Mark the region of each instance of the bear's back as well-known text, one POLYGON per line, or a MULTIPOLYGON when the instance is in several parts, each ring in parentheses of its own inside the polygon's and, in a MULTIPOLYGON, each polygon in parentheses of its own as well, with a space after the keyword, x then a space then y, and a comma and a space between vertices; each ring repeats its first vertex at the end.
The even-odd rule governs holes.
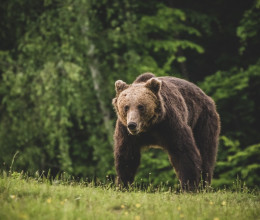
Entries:
POLYGON ((180 78, 165 76, 167 77, 158 77, 158 79, 165 83, 168 88, 167 93, 163 93, 165 94, 163 95, 170 96, 175 93, 176 95, 176 88, 183 98, 186 104, 188 111, 188 124, 192 127, 194 127, 200 115, 203 111, 216 111, 216 108, 213 100, 202 91, 199 87, 192 83, 180 78))
MULTIPOLYGON (((134 84, 144 83, 150 79, 155 78, 160 80, 168 87, 167 91, 163 91, 162 93, 167 96, 172 96, 170 95, 176 94, 176 90, 179 90, 178 91, 184 99, 188 108, 192 113, 195 109, 200 112, 203 109, 207 108, 212 110, 215 109, 215 105, 213 100, 208 96, 196 85, 186 80, 174 77, 169 76, 157 77, 152 73, 151 74, 150 72, 139 75, 133 83, 134 84)), ((164 89, 164 86, 162 86, 162 89, 164 89)))
MULTIPOLYGON (((170 90, 175 90, 177 89, 181 94, 185 100, 189 99, 188 100, 192 99, 195 101, 200 101, 204 102, 208 100, 211 102, 211 98, 204 93, 198 86, 186 80, 174 77, 166 76, 163 77, 155 77, 157 78, 165 83, 169 89, 170 90)), ((204 103, 207 104, 209 103, 204 103)))

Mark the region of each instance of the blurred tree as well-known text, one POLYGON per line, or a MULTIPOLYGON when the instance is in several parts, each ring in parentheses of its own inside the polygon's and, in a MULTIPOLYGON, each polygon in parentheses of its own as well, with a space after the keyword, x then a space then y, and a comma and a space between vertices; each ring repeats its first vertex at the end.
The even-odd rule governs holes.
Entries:
MULTIPOLYGON (((190 80, 197 82, 203 80, 206 76, 214 74, 219 70, 225 70, 227 71, 234 66, 246 68, 250 65, 255 63, 260 55, 260 51, 256 48, 260 47, 257 36, 254 37, 255 41, 242 58, 239 53, 240 44, 240 40, 237 36, 237 29, 241 20, 247 20, 245 16, 246 11, 251 9, 256 12, 254 16, 255 18, 259 15, 255 7, 258 1, 254 0, 242 1, 244 0, 231 1, 219 0, 211 1, 197 0, 195 5, 193 1, 183 1, 175 0, 172 4, 176 7, 184 11, 187 16, 186 23, 191 26, 199 30, 202 36, 198 38, 192 38, 193 41, 198 44, 203 46, 205 52, 199 56, 191 51, 187 51, 185 54, 188 61, 187 64, 187 68, 190 73, 190 80)), ((252 24, 256 21, 252 20, 252 24)), ((255 29, 259 29, 257 25, 255 29)))
POLYGON ((87 52, 90 45, 87 35, 83 35, 83 29, 89 18, 84 13, 89 10, 89 3, 84 1, 81 7, 71 1, 62 2, 56 1, 45 1, 42 5, 43 13, 36 18, 25 22, 26 31, 16 42, 17 46, 12 49, 16 51, 14 57, 11 53, 1 52, 2 60, 5 64, 2 69, 1 97, 3 97, 1 108, 1 126, 0 130, 1 140, 1 150, 2 160, 8 162, 16 150, 21 151, 16 164, 21 169, 25 169, 30 171, 52 169, 53 173, 63 170, 76 175, 93 176, 103 174, 111 169, 112 160, 111 145, 107 142, 108 138, 102 124, 103 115, 99 114, 100 102, 94 88, 93 79, 86 63, 90 61, 87 52))
POLYGON ((259 178, 257 174, 260 170, 259 162, 260 156, 259 145, 260 141, 259 136, 260 127, 258 114, 259 110, 259 101, 256 97, 256 94, 260 94, 260 60, 256 64, 251 66, 246 70, 234 68, 228 72, 224 71, 218 71, 216 74, 206 77, 204 81, 200 86, 207 94, 213 97, 217 104, 218 110, 221 116, 222 130, 222 135, 220 139, 220 144, 218 156, 218 160, 215 175, 217 179, 216 184, 219 186, 225 184, 231 185, 237 176, 251 186, 259 185, 259 178))
POLYGON ((240 68, 234 67, 228 71, 218 71, 216 74, 206 77, 201 86, 205 91, 215 99, 222 119, 222 136, 220 140, 219 160, 216 169, 216 175, 217 179, 214 183, 219 186, 226 184, 231 185, 234 180, 237 176, 244 181, 250 186, 255 186, 259 185, 260 181, 258 174, 260 170, 259 162, 260 158, 260 151, 259 146, 260 140, 259 136, 260 128, 260 123, 258 115, 260 110, 259 98, 260 90, 260 63, 259 56, 255 53, 253 47, 257 48, 259 43, 257 40, 259 38, 260 24, 259 14, 260 6, 260 1, 255 1, 252 7, 244 12, 243 16, 237 29, 237 34, 242 45, 238 48, 240 53, 240 59, 243 60, 240 68), (247 69, 241 68, 248 63, 250 59, 252 63, 247 69), (245 62, 243 57, 246 57, 245 62))

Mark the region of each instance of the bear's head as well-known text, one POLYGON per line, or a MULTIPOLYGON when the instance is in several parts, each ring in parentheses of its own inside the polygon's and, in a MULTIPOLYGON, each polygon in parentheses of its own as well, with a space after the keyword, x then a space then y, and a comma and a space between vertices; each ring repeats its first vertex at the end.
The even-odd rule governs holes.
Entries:
POLYGON ((135 135, 146 131, 154 125, 160 121, 164 113, 164 109, 160 93, 162 82, 155 78, 150 78, 147 82, 143 83, 135 83, 131 85, 127 84, 121 80, 116 81, 115 86, 116 96, 113 100, 113 104, 117 113, 119 119, 125 127, 126 126, 130 134, 135 135))

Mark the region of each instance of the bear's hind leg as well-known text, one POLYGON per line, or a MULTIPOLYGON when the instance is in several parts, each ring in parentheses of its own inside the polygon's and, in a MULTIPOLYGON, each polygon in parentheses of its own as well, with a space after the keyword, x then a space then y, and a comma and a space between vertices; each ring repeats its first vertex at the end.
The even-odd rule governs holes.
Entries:
POLYGON ((220 122, 218 114, 214 111, 210 111, 208 110, 203 112, 198 120, 196 125, 194 129, 193 130, 195 140, 200 152, 202 160, 202 175, 203 185, 204 187, 211 184, 211 181, 216 160, 217 151, 218 147, 218 139, 220 131, 220 122))
POLYGON ((197 162, 194 160, 200 160, 200 158, 196 158, 197 159, 193 160, 194 158, 190 158, 188 155, 184 154, 180 154, 172 153, 174 154, 169 153, 169 158, 171 163, 174 168, 179 179, 181 184, 182 190, 187 191, 193 191, 197 189, 199 184, 200 178, 200 170, 196 165, 197 162))
POLYGON ((172 133, 176 135, 172 140, 173 142, 168 143, 173 146, 168 148, 168 153, 170 161, 174 168, 181 183, 182 189, 189 191, 193 191, 197 189, 199 185, 201 173, 201 156, 199 151, 197 147, 190 127, 184 126, 182 129, 176 130, 172 133))

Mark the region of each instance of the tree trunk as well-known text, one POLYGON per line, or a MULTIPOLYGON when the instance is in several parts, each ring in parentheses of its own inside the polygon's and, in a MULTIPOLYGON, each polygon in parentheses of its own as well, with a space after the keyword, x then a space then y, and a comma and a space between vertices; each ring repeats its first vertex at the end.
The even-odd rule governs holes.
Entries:
POLYGON ((88 51, 88 55, 90 59, 90 61, 88 65, 90 70, 94 88, 98 101, 100 107, 101 113, 103 116, 103 120, 105 128, 107 133, 108 139, 110 145, 113 146, 113 129, 112 124, 110 118, 110 112, 108 108, 107 108, 103 99, 102 98, 101 89, 100 91, 101 76, 98 67, 98 60, 94 57, 94 53, 95 47, 92 43, 88 51))
MULTIPOLYGON (((189 74, 186 61, 182 62, 180 62, 180 66, 181 72, 185 79, 189 80, 189 74)), ((184 57, 184 53, 182 49, 180 48, 179 47, 178 52, 177 54, 182 57, 184 57)))

